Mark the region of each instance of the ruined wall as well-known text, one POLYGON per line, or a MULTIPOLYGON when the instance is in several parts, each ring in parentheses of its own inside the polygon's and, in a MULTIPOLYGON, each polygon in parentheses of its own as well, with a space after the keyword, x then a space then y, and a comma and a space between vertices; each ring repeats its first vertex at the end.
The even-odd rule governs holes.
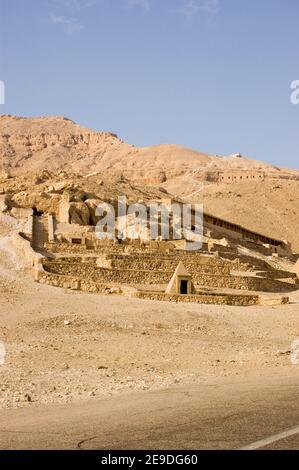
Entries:
POLYGON ((194 281, 197 285, 221 288, 228 288, 240 290, 254 291, 275 292, 286 292, 294 290, 298 287, 294 281, 287 282, 283 282, 278 280, 255 277, 235 276, 230 276, 208 275, 196 274, 192 276, 194 281))
MULTIPOLYGON (((78 279, 87 279, 98 282, 109 282, 122 284, 139 285, 161 285, 168 284, 173 274, 173 271, 169 272, 149 270, 109 269, 94 266, 94 264, 80 263, 62 263, 58 261, 52 262, 45 261, 44 266, 45 270, 51 273, 76 277, 78 279)), ((201 286, 220 288, 228 288, 240 290, 274 292, 286 292, 297 288, 297 280, 291 279, 287 282, 283 282, 278 280, 246 276, 234 276, 224 275, 216 270, 214 274, 209 274, 198 272, 192 273, 192 280, 196 285, 201 286)))
POLYGON ((249 295, 235 295, 207 294, 185 295, 168 294, 155 292, 138 292, 133 295, 139 299, 154 300, 165 301, 178 302, 191 303, 189 302, 204 304, 229 305, 240 306, 259 305, 259 296, 249 295))
POLYGON ((174 272, 180 260, 183 260, 184 265, 189 272, 194 272, 199 271, 203 273, 214 273, 216 265, 217 267, 217 272, 225 275, 229 275, 232 266, 227 263, 218 263, 217 265, 204 264, 200 264, 198 260, 199 259, 181 256, 173 257, 145 256, 135 255, 130 256, 111 255, 104 258, 110 260, 110 263, 106 262, 102 267, 109 267, 113 269, 117 269, 124 270, 128 269, 133 270, 144 270, 174 272))
POLYGON ((84 245, 73 245, 69 243, 56 243, 54 244, 50 243, 46 243, 45 246, 46 249, 54 254, 81 254, 83 255, 87 253, 87 247, 84 245))
MULTIPOLYGON (((222 238, 225 235, 230 238, 236 238, 242 240, 242 244, 245 242, 249 243, 253 243, 258 246, 266 253, 271 254, 278 251, 282 254, 286 255, 291 253, 291 246, 283 241, 279 240, 273 239, 264 235, 248 230, 245 228, 236 224, 232 223, 209 214, 205 213, 204 216, 204 228, 212 234, 216 230, 222 238)), ((230 250, 226 250, 227 252, 230 250)))
POLYGON ((64 276, 46 272, 38 271, 37 273, 36 280, 42 284, 45 284, 57 287, 74 290, 78 290, 86 292, 104 294, 120 293, 122 292, 121 288, 114 285, 109 285, 109 283, 94 282, 94 281, 83 279, 76 277, 64 276))
POLYGON ((12 241, 15 246, 22 255, 22 259, 24 260, 26 265, 31 268, 35 266, 38 261, 43 256, 35 252, 31 246, 31 241, 28 239, 22 234, 17 233, 19 234, 14 234, 12 237, 12 241))
POLYGON ((80 290, 85 292, 101 294, 107 295, 112 294, 126 294, 141 299, 178 302, 190 302, 204 304, 229 305, 238 306, 263 305, 272 305, 285 304, 289 302, 288 297, 270 297, 255 295, 249 295, 227 294, 199 293, 195 295, 171 295, 160 292, 141 291, 129 290, 120 286, 97 282, 84 279, 79 280, 74 277, 56 275, 41 271, 37 271, 37 279, 40 283, 73 290, 80 290))
POLYGON ((218 181, 220 183, 232 184, 233 183, 251 181, 263 181, 265 178, 265 173, 260 171, 235 170, 231 171, 232 170, 229 170, 225 171, 219 172, 218 181))
POLYGON ((58 212, 56 215, 58 221, 62 223, 69 224, 70 220, 69 211, 69 206, 70 206, 69 202, 69 198, 65 197, 64 197, 60 200, 59 205, 58 212))

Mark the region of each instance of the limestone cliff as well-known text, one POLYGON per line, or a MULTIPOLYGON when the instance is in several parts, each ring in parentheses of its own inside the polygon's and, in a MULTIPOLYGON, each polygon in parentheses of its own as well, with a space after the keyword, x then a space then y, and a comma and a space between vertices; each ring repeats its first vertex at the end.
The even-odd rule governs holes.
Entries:
MULTIPOLYGON (((169 144, 140 148, 135 147, 124 142, 111 132, 96 132, 78 125, 69 119, 62 117, 23 118, 3 114, 0 118, 0 173, 22 174, 31 171, 38 172, 46 169, 51 171, 64 170, 83 175, 100 172, 113 176, 123 176, 128 179, 150 185, 167 184, 172 180, 179 184, 178 177, 185 176, 196 181, 207 181, 215 179, 217 171, 228 170, 245 169, 264 171, 277 176, 281 175, 281 169, 266 164, 261 162, 245 158, 238 154, 227 157, 212 156, 176 145, 169 144)), ((285 175, 293 175, 288 170, 285 175)))

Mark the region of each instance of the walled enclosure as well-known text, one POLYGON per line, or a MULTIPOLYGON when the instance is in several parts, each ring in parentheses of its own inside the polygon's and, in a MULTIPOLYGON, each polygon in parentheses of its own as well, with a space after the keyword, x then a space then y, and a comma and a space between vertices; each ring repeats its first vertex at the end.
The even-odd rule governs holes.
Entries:
MULTIPOLYGON (((259 273, 254 265, 241 261, 236 248, 224 239, 214 240, 212 246, 209 242, 205 242, 201 251, 191 253, 184 251, 183 246, 176 250, 175 243, 154 241, 147 243, 136 240, 128 240, 120 244, 110 241, 98 241, 93 226, 83 224, 84 216, 89 221, 84 208, 82 217, 75 212, 70 219, 70 207, 80 210, 64 199, 59 215, 53 214, 32 217, 32 247, 45 255, 41 263, 36 264, 36 280, 59 287, 105 294, 118 293, 133 295, 142 298, 154 298, 161 300, 239 305, 261 304, 259 292, 288 292, 298 288, 298 281, 294 274, 282 272, 269 267, 266 263, 259 262, 259 273), (179 277, 175 270, 182 261, 185 272, 179 277), (228 258, 224 259, 218 255, 217 251, 228 258), (78 223, 71 223, 73 215, 78 223), (243 273, 237 275, 233 272, 243 273)), ((275 248, 283 246, 284 242, 266 237, 204 213, 204 222, 207 232, 214 230, 220 234, 227 230, 238 236, 245 243, 244 238, 248 238, 253 244, 271 255, 272 251, 264 245, 268 244, 275 248)), ((272 302, 285 303, 288 297, 277 296, 272 302)))

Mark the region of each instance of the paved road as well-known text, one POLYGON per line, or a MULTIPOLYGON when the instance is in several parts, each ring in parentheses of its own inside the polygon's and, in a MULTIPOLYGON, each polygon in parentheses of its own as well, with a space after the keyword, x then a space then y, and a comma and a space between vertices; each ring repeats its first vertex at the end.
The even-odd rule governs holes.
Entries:
POLYGON ((236 380, 226 379, 212 383, 188 387, 180 387, 154 392, 147 392, 71 405, 53 406, 38 406, 34 404, 20 410, 6 410, 0 412, 0 449, 168 449, 237 449, 256 443, 257 448, 278 449, 299 449, 299 429, 295 432, 299 425, 299 375, 287 378, 236 380), (271 444, 260 440, 278 435, 271 444), (291 430, 291 435, 279 435, 291 430))

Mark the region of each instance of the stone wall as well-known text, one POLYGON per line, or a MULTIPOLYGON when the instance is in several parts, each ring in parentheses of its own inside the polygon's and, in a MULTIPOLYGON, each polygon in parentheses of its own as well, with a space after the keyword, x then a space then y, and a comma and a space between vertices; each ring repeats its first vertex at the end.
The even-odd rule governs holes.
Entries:
MULTIPOLYGON (((106 263, 101 265, 104 267, 109 267, 113 269, 119 269, 124 270, 128 269, 133 270, 144 270, 174 272, 180 260, 182 260, 185 267, 191 273, 198 271, 205 273, 214 273, 216 269, 218 274, 229 275, 232 266, 228 263, 208 264, 200 264, 197 258, 185 258, 182 256, 175 257, 145 256, 140 256, 136 254, 131 256, 119 256, 111 255, 106 257, 106 263)), ((102 261, 104 262, 105 257, 102 261)))
POLYGON ((296 282, 284 282, 274 279, 269 279, 256 277, 246 276, 228 276, 210 275, 194 274, 193 279, 194 283, 201 286, 205 286, 221 288, 228 288, 240 290, 254 291, 275 292, 288 292, 296 289, 297 287, 296 282))
POLYGON ((133 295, 140 299, 152 300, 167 301, 176 302, 208 304, 242 306, 259 305, 259 296, 251 295, 235 295, 213 294, 180 295, 175 295, 156 292, 138 292, 133 295))
POLYGON ((270 271, 265 271, 257 272, 257 275, 261 277, 269 278, 274 279, 280 279, 284 281, 285 282, 289 282, 293 283, 296 278, 296 273, 288 272, 289 271, 276 270, 272 270, 274 271, 268 270, 270 271))
POLYGON ((242 240, 242 245, 244 241, 246 242, 251 242, 258 246, 268 246, 267 250, 273 253, 278 253, 278 250, 280 255, 291 255, 292 253, 290 244, 284 241, 280 240, 273 239, 267 236, 250 230, 237 224, 229 222, 227 220, 219 218, 213 215, 204 212, 204 225, 205 229, 211 232, 217 230, 221 236, 225 236, 229 238, 234 238, 242 240))
POLYGON ((190 302, 204 304, 226 305, 241 306, 260 305, 269 306, 285 304, 289 302, 288 297, 284 297, 274 296, 276 297, 253 295, 221 294, 207 293, 209 294, 200 293, 192 295, 171 295, 161 292, 141 291, 131 290, 127 291, 125 287, 92 281, 66 276, 62 276, 45 272, 39 271, 37 279, 40 283, 62 288, 76 290, 80 290, 84 292, 94 293, 107 295, 112 294, 126 294, 141 299, 178 302, 190 302))
MULTIPOLYGON (((169 272, 163 271, 148 270, 112 269, 97 267, 92 263, 68 263, 56 261, 44 261, 43 265, 46 271, 52 273, 56 274, 76 277, 78 279, 86 279, 98 282, 109 282, 122 284, 139 285, 149 285, 168 284, 173 274, 173 271, 169 272)), ((224 275, 220 272, 215 274, 208 274, 200 272, 192 273, 192 279, 195 285, 219 288, 227 288, 251 291, 280 292, 285 292, 295 290, 297 286, 295 278, 286 283, 275 279, 270 279, 246 276, 234 276, 224 275)))
POLYGON ((258 181, 262 181, 266 178, 264 172, 259 171, 239 170, 227 170, 225 171, 219 172, 218 182, 221 183, 226 183, 230 184, 239 182, 258 181))
POLYGON ((122 292, 120 287, 113 285, 109 285, 108 283, 94 282, 90 280, 82 279, 76 278, 78 277, 64 276, 55 274, 41 271, 37 272, 37 281, 43 284, 51 285, 51 286, 75 290, 80 290, 85 292, 105 294, 118 293, 122 292))
POLYGON ((69 243, 59 243, 55 242, 57 243, 45 243, 45 248, 49 251, 55 254, 86 254, 87 252, 87 247, 84 245, 73 245, 69 243))
MULTIPOLYGON (((233 305, 257 305, 259 302, 259 296, 255 295, 237 295, 213 294, 181 295, 171 295, 159 292, 148 292, 134 291, 129 294, 135 297, 142 299, 171 301, 176 302, 192 302, 204 304, 233 305)), ((95 282, 92 281, 69 276, 64 276, 46 272, 39 271, 37 279, 40 283, 62 288, 76 290, 80 290, 86 292, 102 294, 121 293, 122 291, 120 286, 110 285, 105 283, 95 282)))
POLYGON ((76 277, 79 279, 88 279, 99 282, 100 281, 107 282, 131 284, 164 284, 168 283, 173 273, 169 273, 161 271, 144 271, 108 269, 94 266, 93 264, 81 263, 61 263, 57 261, 53 262, 46 261, 43 263, 45 271, 56 274, 76 277))
MULTIPOLYGON (((46 243, 45 248, 49 251, 55 254, 84 254, 92 252, 92 253, 97 254, 109 253, 112 251, 116 253, 123 253, 127 247, 124 245, 114 244, 108 241, 96 242, 95 246, 89 244, 85 245, 72 244, 72 243, 64 241, 57 241, 54 243, 46 243)), ((88 242, 88 230, 83 231, 79 231, 71 233, 66 234, 65 238, 75 238, 86 237, 86 242, 88 242)), ((135 251, 132 249, 128 251, 135 251)))
MULTIPOLYGON (((76 275, 68 275, 45 271, 41 263, 36 271, 36 280, 41 283, 63 288, 101 294, 121 294, 132 295, 140 299, 159 300, 181 302, 191 302, 208 304, 229 305, 275 305, 288 303, 288 297, 272 296, 268 294, 262 295, 252 294, 210 293, 199 293, 195 295, 170 295, 163 292, 143 291, 138 291, 133 288, 127 289, 127 286, 115 281, 115 276, 113 280, 107 274, 108 270, 104 270, 106 275, 101 279, 93 279, 76 275)), ((110 275, 114 272, 110 270, 110 275)), ((262 281, 268 281, 266 278, 262 281)), ((249 286, 247 285, 247 291, 249 286)))
POLYGON ((31 241, 25 235, 21 233, 18 233, 13 235, 12 240, 16 248, 21 252, 22 256, 22 257, 27 265, 29 267, 33 268, 36 264, 42 257, 43 256, 35 252, 31 246, 31 241))

